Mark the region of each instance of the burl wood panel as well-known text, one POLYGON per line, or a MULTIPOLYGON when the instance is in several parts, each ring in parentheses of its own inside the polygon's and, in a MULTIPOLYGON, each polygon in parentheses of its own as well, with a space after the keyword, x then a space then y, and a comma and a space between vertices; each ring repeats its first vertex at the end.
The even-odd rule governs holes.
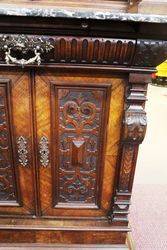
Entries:
MULTIPOLYGON (((13 182, 16 187, 17 200, 19 202, 14 204, 10 203, 12 202, 0 203, 0 216, 27 214, 34 214, 34 196, 33 173, 33 166, 32 159, 33 155, 32 146, 32 134, 31 101, 31 88, 30 73, 18 70, 17 71, 11 70, 9 71, 5 70, 0 70, 0 79, 7 79, 10 91, 8 91, 8 99, 10 99, 10 110, 8 110, 9 114, 10 121, 11 151, 11 155, 10 157, 6 156, 9 160, 12 156, 13 162, 13 168, 15 179, 13 182), (17 140, 19 136, 23 136, 27 139, 28 162, 27 166, 23 166, 19 161, 18 153, 17 140)), ((8 171, 4 169, 4 174, 8 175, 8 171)), ((12 181, 10 184, 12 189, 12 181)), ((3 167, 2 162, 0 167, 3 167)), ((4 101, 1 99, 1 103, 4 101)), ((1 156, 2 154, 2 148, 1 150, 1 156)))
MULTIPOLYGON (((39 142, 43 136, 48 138, 49 160, 47 167, 42 166, 40 159, 40 153, 38 161, 39 167, 40 193, 41 207, 43 216, 84 216, 88 217, 101 216, 106 216, 110 206, 114 183, 114 177, 120 137, 120 130, 122 118, 124 90, 124 80, 115 76, 97 76, 92 74, 92 76, 69 73, 59 74, 54 71, 38 71, 36 75, 35 85, 36 93, 36 106, 37 128, 37 137, 39 142), (111 100, 110 97, 110 90, 107 88, 107 92, 106 104, 97 104, 100 105, 108 105, 104 108, 104 112, 108 113, 107 108, 109 111, 108 127, 106 124, 103 129, 100 144, 102 145, 103 141, 107 141, 107 147, 102 148, 102 154, 103 156, 100 163, 99 175, 101 179, 98 184, 99 196, 99 208, 91 206, 83 207, 80 199, 78 205, 73 202, 73 207, 69 206, 68 200, 62 205, 64 209, 58 205, 54 209, 54 196, 57 176, 57 172, 53 172, 58 161, 56 151, 57 138, 55 137, 55 133, 53 119, 54 109, 53 104, 53 100, 55 100, 54 86, 58 85, 61 91, 61 86, 65 86, 65 90, 69 88, 73 92, 78 90, 78 84, 79 84, 81 93, 88 97, 92 95, 90 90, 97 91, 97 89, 102 96, 101 89, 112 87, 111 100), (91 89, 96 85, 95 90, 91 89), (54 173, 56 173, 56 177, 55 179, 54 173)), ((72 147, 71 152, 76 149, 77 151, 78 158, 72 159, 74 165, 82 160, 82 152, 74 147, 72 147)), ((104 125, 107 118, 103 117, 104 125)), ((81 133, 80 127, 78 130, 81 133)))
POLYGON ((36 230, 2 230, 0 236, 0 242, 3 243, 7 243, 5 242, 12 243, 48 243, 69 244, 125 244, 126 237, 126 233, 124 232, 95 232, 97 231, 92 232, 82 231, 83 232, 77 231, 52 231, 42 230, 44 231, 36 230))

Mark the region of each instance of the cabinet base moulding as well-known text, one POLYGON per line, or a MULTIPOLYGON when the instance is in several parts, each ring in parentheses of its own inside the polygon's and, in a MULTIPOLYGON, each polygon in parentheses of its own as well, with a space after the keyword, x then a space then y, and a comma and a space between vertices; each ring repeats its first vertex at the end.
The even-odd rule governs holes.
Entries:
POLYGON ((7 249, 9 250, 24 249, 28 250, 37 249, 43 249, 47 250, 51 249, 55 249, 70 250, 70 249, 75 250, 83 249, 84 250, 94 249, 115 250, 119 249, 120 250, 134 250, 135 248, 133 240, 131 233, 129 233, 127 234, 126 243, 124 244, 103 244, 105 243, 97 244, 68 244, 42 243, 0 243, 0 250, 3 249, 3 250, 7 249))
POLYGON ((126 226, 114 226, 110 225, 107 221, 87 221, 75 220, 77 221, 69 220, 63 220, 63 226, 61 220, 45 220, 47 219, 39 220, 29 219, 25 220, 19 219, 11 219, 9 224, 9 219, 1 219, 0 228, 0 240, 1 244, 11 244, 9 243, 18 244, 85 244, 96 244, 100 246, 101 244, 108 245, 114 244, 115 245, 121 244, 122 245, 126 245, 127 232, 130 231, 130 228, 126 226))
POLYGON ((45 245, 47 244, 16 244, 18 245, 12 244, 7 244, 3 245, 4 244, 0 245, 0 249, 6 250, 4 249, 13 250, 24 249, 28 250, 41 249, 39 250, 43 249, 48 250, 53 249, 70 250, 81 250, 79 249, 87 250, 96 249, 113 250, 124 250, 133 249, 128 247, 130 246, 120 244, 118 245, 99 245, 95 244, 87 245, 77 244, 71 245, 53 244, 45 245))

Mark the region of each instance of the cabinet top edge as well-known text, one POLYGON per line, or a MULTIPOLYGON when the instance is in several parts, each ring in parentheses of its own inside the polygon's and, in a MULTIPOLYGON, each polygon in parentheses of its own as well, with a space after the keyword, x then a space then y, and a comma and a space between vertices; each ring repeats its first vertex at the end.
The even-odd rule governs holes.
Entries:
POLYGON ((85 7, 75 6, 71 7, 67 6, 60 6, 62 5, 57 6, 53 5, 49 6, 45 5, 35 5, 35 6, 31 4, 29 5, 15 4, 5 4, 1 3, 0 6, 0 15, 11 16, 43 17, 66 18, 84 19, 107 20, 120 21, 137 22, 160 23, 167 23, 167 15, 147 14, 133 13, 113 12, 112 6, 109 7, 111 8, 104 9, 95 7, 91 8, 89 6, 85 7))

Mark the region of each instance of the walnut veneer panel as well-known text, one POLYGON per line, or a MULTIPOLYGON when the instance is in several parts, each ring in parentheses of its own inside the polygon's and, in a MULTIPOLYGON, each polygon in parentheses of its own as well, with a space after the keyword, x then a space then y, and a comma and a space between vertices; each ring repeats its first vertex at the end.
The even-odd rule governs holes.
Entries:
MULTIPOLYGON (((92 75, 92 76, 76 74, 66 74, 62 75, 54 73, 54 71, 38 71, 35 79, 36 97, 37 132, 38 142, 44 136, 48 138, 49 162, 47 166, 42 166, 40 159, 38 160, 40 175, 40 189, 42 213, 43 216, 106 216, 108 211, 110 208, 111 197, 113 190, 115 170, 120 136, 120 130, 122 118, 124 94, 124 80, 120 78, 109 77, 92 75), (57 126, 53 122, 53 114, 57 116, 59 115, 53 112, 55 103, 55 97, 53 98, 54 93, 52 90, 54 86, 58 86, 58 88, 72 89, 72 91, 80 89, 81 93, 83 92, 88 97, 91 93, 91 91, 95 91, 96 95, 100 94, 104 95, 102 91, 106 91, 107 96, 103 101, 105 115, 103 118, 104 125, 101 127, 103 135, 99 141, 102 146, 102 142, 107 140, 107 148, 106 143, 100 150, 105 152, 102 153, 98 172, 99 180, 100 181, 95 184, 99 191, 99 205, 95 207, 88 205, 84 208, 87 202, 79 201, 79 197, 76 203, 67 202, 59 204, 53 209, 55 189, 57 189, 58 182, 57 184, 58 173, 55 169, 58 160, 56 160, 58 156, 62 152, 56 151, 56 146, 58 138, 56 136, 56 130, 60 131, 57 126), (108 121, 108 126, 104 126, 105 120, 108 121), (110 97, 110 86, 111 88, 111 100, 110 97), (51 100, 51 94, 53 99, 51 100), (108 113, 108 108, 109 110, 109 116, 108 113)), ((74 159, 74 163, 80 159, 82 150, 81 152, 77 152, 79 159, 74 159)), ((92 200, 92 206, 95 200, 92 200)), ((92 199, 96 199, 94 195, 92 199)))
MULTIPOLYGON (((8 128, 8 135, 10 136, 10 140, 6 138, 6 134, 5 130, 1 131, 2 137, 1 143, 8 143, 9 150, 8 148, 8 154, 10 153, 10 158, 7 154, 3 154, 3 151, 5 144, 1 144, 1 156, 4 156, 3 160, 1 160, 1 169, 4 175, 1 176, 0 181, 0 185, 2 188, 0 192, 0 212, 1 216, 10 214, 14 215, 25 214, 29 215, 35 213, 34 208, 34 200, 33 170, 32 150, 32 136, 31 99, 30 95, 31 91, 30 80, 30 76, 28 72, 20 71, 19 70, 15 71, 11 70, 10 71, 2 70, 0 72, 0 82, 5 82, 3 83, 4 87, 7 83, 9 89, 7 93, 8 105, 6 105, 6 110, 8 110, 8 118, 10 121, 10 128, 8 128), (20 136, 23 136, 27 141, 27 166, 23 166, 20 162, 19 159, 17 141, 20 136), (4 188, 4 182, 3 176, 9 179, 10 192, 7 188, 4 188), (11 158, 11 166, 9 170, 6 169, 5 166, 10 166, 9 161, 11 158), (12 182, 12 177, 10 171, 13 171, 13 176, 14 180, 12 182), (4 191, 7 195, 2 195, 4 191), (11 197, 11 193, 13 193, 12 198, 11 197)), ((3 120, 3 126, 7 126, 7 121, 3 120)), ((1 110, 1 119, 5 117, 1 110)), ((1 104, 3 104, 3 100, 1 95, 1 104)), ((8 184, 6 178, 6 186, 8 184)), ((3 89, 1 89, 1 94, 2 94, 3 89)))
MULTIPOLYGON (((121 232, 90 232, 84 231, 80 232, 80 231, 76 232, 72 231, 47 231, 45 230, 41 231, 35 230, 37 231, 31 230, 14 230, 16 231, 10 230, 4 230, 2 231, 1 232, 0 239, 1 243, 7 243, 5 242, 12 243, 48 243, 69 244, 120 244, 124 244, 126 239, 126 234, 125 232, 119 233, 121 232), (107 235, 109 237, 106 237, 106 233, 107 235)), ((62 244, 61 246, 60 250, 62 248, 62 244)), ((124 248, 122 249, 128 249, 126 248, 122 247, 124 248)), ((25 248, 28 245, 26 244, 25 248)))

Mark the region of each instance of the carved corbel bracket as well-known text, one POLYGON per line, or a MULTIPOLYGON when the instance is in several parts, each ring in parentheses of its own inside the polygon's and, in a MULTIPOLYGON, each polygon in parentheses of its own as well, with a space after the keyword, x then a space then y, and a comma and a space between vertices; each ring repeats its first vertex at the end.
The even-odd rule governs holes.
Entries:
POLYGON ((145 136, 147 124, 147 120, 146 113, 144 109, 146 98, 147 85, 150 80, 150 75, 130 74, 129 81, 129 87, 127 88, 126 99, 125 110, 124 115, 124 119, 123 124, 124 122, 123 131, 123 137, 122 139, 124 143, 137 144, 141 144, 145 136))
POLYGON ((133 143, 138 144, 142 142, 145 136, 147 123, 146 113, 143 108, 142 105, 130 105, 125 112, 124 120, 123 139, 124 142, 133 143))
POLYGON ((115 194, 112 205, 112 209, 109 214, 109 220, 116 222, 120 222, 128 223, 128 216, 127 218, 130 203, 132 187, 133 183, 135 169, 139 145, 143 140, 145 136, 147 123, 146 113, 144 109, 146 98, 147 85, 150 80, 150 75, 146 74, 133 74, 135 73, 129 75, 129 83, 127 87, 125 107, 123 124, 122 135, 121 158, 119 158, 117 169, 117 177, 115 190, 115 194))

